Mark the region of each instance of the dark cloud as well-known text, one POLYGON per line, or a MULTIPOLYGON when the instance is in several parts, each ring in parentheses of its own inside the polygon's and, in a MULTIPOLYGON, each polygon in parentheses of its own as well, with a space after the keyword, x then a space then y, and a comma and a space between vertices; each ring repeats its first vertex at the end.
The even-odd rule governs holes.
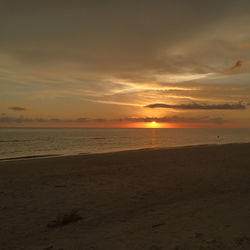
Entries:
POLYGON ((247 107, 240 102, 239 103, 233 104, 200 104, 196 103, 186 104, 181 104, 175 105, 159 103, 151 104, 144 107, 151 108, 166 108, 171 109, 190 110, 243 110, 247 107))
POLYGON ((13 106, 8 108, 9 110, 18 111, 26 111, 26 108, 25 108, 18 106, 13 106))
POLYGON ((230 73, 235 71, 236 70, 240 69, 243 65, 243 61, 241 60, 237 60, 233 65, 231 68, 227 69, 224 70, 225 73, 230 73))
POLYGON ((150 122, 154 121, 162 123, 213 123, 218 124, 226 122, 223 118, 220 117, 212 118, 208 116, 194 117, 169 116, 159 117, 139 117, 133 118, 129 117, 116 119, 105 119, 101 118, 97 119, 79 118, 74 120, 66 120, 54 118, 50 119, 36 118, 26 118, 21 116, 19 117, 12 117, 2 116, 4 117, 0 117, 0 123, 116 123, 131 122, 135 123, 140 122, 150 122))
POLYGON ((243 65, 243 61, 241 60, 237 60, 231 69, 232 70, 239 68, 243 65))
POLYGON ((125 118, 126 121, 135 122, 149 122, 153 121, 165 123, 217 123, 217 124, 226 122, 223 118, 219 117, 213 118, 208 117, 210 116, 193 117, 189 117, 173 116, 167 116, 163 117, 159 117, 161 118, 155 117, 136 118, 125 118))
POLYGON ((0 117, 0 122, 11 123, 84 123, 95 122, 99 123, 106 122, 114 121, 115 120, 97 119, 79 118, 72 120, 66 120, 55 118, 46 119, 42 118, 30 118, 24 117, 22 116, 18 117, 2 116, 4 117, 0 117))

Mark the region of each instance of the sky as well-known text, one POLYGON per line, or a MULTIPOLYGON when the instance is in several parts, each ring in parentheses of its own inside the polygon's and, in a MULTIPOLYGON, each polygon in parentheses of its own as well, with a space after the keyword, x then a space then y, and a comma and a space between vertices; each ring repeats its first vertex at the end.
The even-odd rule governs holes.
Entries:
POLYGON ((217 0, 203 1, 199 0, 131 1, 94 1, 38 0, 34 1, 16 0, 1 0, 0 17, 0 127, 150 127, 151 121, 156 121, 158 127, 250 127, 250 0, 217 0))

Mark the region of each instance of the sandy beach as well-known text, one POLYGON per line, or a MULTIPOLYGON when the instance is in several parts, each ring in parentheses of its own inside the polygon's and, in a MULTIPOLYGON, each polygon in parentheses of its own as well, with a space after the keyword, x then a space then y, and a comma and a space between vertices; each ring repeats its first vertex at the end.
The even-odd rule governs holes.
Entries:
POLYGON ((150 149, 112 153, 9 161, 0 161, 0 250, 6 250, 16 249, 21 250, 120 250, 215 250, 250 249, 250 144, 230 144, 224 145, 190 147, 167 149, 150 149))

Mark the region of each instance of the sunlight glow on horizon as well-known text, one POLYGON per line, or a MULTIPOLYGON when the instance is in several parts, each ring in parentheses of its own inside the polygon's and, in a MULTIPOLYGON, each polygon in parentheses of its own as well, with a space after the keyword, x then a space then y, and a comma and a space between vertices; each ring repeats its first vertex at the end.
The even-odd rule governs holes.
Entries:
POLYGON ((159 128, 160 126, 160 124, 155 121, 152 121, 146 125, 149 125, 146 127, 153 128, 159 128))

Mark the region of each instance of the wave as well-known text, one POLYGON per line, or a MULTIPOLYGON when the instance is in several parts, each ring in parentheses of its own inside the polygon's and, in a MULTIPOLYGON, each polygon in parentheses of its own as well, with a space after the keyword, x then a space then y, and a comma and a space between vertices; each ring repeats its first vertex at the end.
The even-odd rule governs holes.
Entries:
POLYGON ((32 141, 30 140, 0 140, 0 143, 13 142, 23 142, 32 141))
POLYGON ((44 155, 34 155, 24 156, 18 157, 4 158, 0 159, 0 163, 2 161, 20 160, 31 159, 35 158, 33 159, 38 158, 47 158, 54 157, 63 156, 59 154, 46 154, 44 155))

